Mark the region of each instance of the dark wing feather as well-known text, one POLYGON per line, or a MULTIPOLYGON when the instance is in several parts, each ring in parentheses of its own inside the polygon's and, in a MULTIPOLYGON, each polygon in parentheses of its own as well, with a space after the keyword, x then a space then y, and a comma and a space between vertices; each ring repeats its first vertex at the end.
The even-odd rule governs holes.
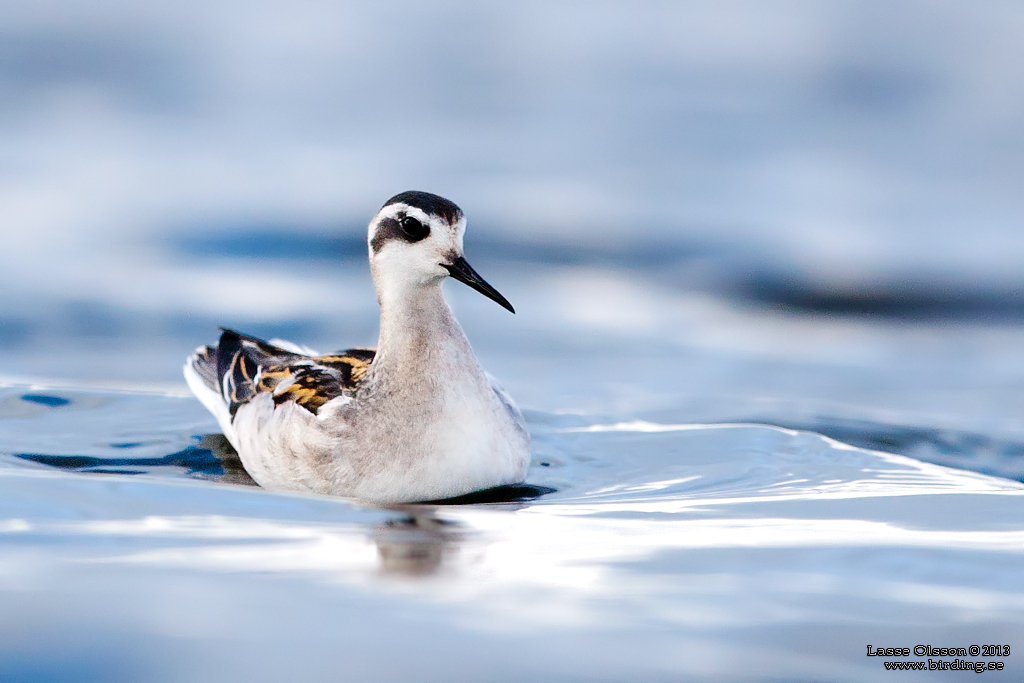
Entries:
MULTIPOLYGON (((228 404, 232 418, 239 408, 261 393, 272 394, 275 406, 293 402, 314 414, 331 399, 354 392, 371 364, 375 353, 373 349, 354 349, 326 356, 313 357, 292 352, 257 338, 224 329, 217 348, 207 347, 205 355, 209 365, 215 355, 218 389, 228 404)), ((211 371, 198 366, 203 361, 197 356, 197 369, 205 378, 211 371)))

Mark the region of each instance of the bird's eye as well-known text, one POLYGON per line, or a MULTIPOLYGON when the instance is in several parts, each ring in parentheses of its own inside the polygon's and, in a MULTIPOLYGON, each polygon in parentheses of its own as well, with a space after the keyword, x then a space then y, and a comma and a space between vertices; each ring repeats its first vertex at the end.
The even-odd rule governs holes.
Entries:
POLYGON ((415 218, 406 215, 400 222, 401 229, 409 241, 415 242, 423 239, 429 235, 430 231, 429 226, 425 225, 415 218))

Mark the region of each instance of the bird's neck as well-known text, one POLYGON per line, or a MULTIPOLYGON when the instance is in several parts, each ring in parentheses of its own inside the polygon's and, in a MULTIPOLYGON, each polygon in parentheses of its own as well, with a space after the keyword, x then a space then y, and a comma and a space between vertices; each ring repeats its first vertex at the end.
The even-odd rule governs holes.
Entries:
POLYGON ((475 357, 467 339, 443 296, 440 282, 417 286, 414 291, 396 292, 394 296, 378 296, 381 309, 379 340, 374 365, 397 367, 404 373, 438 372, 441 367, 475 369, 477 365, 475 357))

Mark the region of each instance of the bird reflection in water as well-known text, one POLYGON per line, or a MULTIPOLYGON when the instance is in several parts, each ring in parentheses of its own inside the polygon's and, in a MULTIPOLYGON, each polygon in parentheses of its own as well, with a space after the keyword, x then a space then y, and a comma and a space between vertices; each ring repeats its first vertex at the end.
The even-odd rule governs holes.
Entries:
POLYGON ((374 535, 380 561, 379 571, 384 575, 419 577, 436 574, 448 559, 456 555, 463 536, 459 523, 438 518, 431 509, 424 507, 414 511, 406 509, 407 516, 386 521, 375 528, 374 535))
POLYGON ((219 462, 222 473, 214 477, 207 477, 224 483, 249 486, 258 486, 245 469, 235 449, 223 434, 210 434, 201 436, 197 448, 209 450, 211 455, 219 462))
POLYGON ((528 502, 555 491, 555 488, 526 484, 515 484, 495 487, 457 497, 420 504, 394 506, 395 510, 404 513, 403 517, 390 520, 375 527, 374 535, 381 563, 380 572, 386 575, 421 577, 435 574, 459 555, 468 534, 465 526, 455 521, 443 519, 436 514, 438 509, 449 506, 480 505, 508 510, 522 509, 528 502))

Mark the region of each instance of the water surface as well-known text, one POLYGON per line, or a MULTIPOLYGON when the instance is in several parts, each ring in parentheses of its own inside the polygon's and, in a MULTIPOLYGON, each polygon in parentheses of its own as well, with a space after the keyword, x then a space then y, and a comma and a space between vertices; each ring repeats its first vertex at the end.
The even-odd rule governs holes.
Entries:
POLYGON ((252 486, 233 465, 232 455, 197 402, 183 396, 8 386, 1 400, 5 452, 0 458, 0 588, 5 606, 1 651, 13 680, 82 680, 278 680, 282 677, 393 680, 624 680, 759 680, 874 680, 884 676, 881 662, 864 657, 865 645, 1011 643, 1024 632, 1024 597, 1018 580, 1024 567, 1024 484, 842 444, 817 434, 757 424, 670 424, 531 411, 528 417, 536 445, 528 482, 552 492, 515 503, 368 508, 343 499, 271 493, 252 486))

